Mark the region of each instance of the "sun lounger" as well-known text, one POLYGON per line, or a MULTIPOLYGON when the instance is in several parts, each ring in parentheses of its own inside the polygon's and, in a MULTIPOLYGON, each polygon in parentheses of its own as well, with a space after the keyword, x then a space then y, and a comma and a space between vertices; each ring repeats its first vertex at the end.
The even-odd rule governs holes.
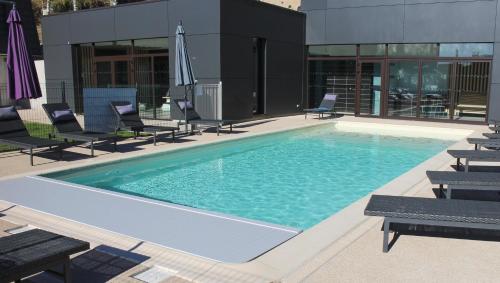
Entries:
POLYGON ((35 137, 30 136, 28 131, 21 119, 15 107, 9 106, 0 106, 0 144, 2 144, 29 151, 30 159, 30 164, 34 166, 33 157, 33 150, 40 148, 49 148, 56 147, 59 152, 61 159, 62 157, 62 147, 63 143, 59 141, 35 137))
POLYGON ((483 137, 484 136, 489 139, 500 139, 500 133, 483 133, 483 137))
POLYGON ((117 136, 116 134, 106 133, 99 133, 86 131, 81 127, 72 111, 67 103, 54 103, 50 104, 43 104, 42 106, 44 109, 52 124, 56 130, 56 135, 67 140, 81 141, 90 143, 91 156, 94 156, 94 143, 101 141, 111 141, 114 145, 114 150, 116 150, 117 136))
POLYGON ((20 282, 22 278, 50 269, 63 266, 64 274, 64 282, 71 282, 70 265, 70 256, 89 249, 89 243, 42 230, 36 229, 0 238, 0 282, 9 282, 13 281, 20 282))
POLYGON ((391 224, 400 224, 421 225, 481 229, 500 230, 500 202, 438 199, 410 197, 373 195, 363 213, 367 216, 375 216, 384 217, 383 232, 383 253, 389 252, 389 232, 391 228, 391 224))
POLYGON ((305 119, 307 119, 307 115, 310 114, 318 114, 319 117, 322 118, 324 117, 324 114, 329 114, 335 116, 336 114, 334 110, 335 105, 337 96, 334 94, 325 94, 321 103, 320 102, 320 106, 316 108, 306 109, 303 110, 305 114, 305 119))
POLYGON ((156 145, 157 137, 157 133, 162 132, 171 132, 172 136, 172 141, 175 141, 175 131, 179 130, 179 127, 159 126, 146 126, 143 122, 135 108, 130 102, 120 101, 114 101, 110 103, 114 113, 117 118, 119 122, 118 129, 126 129, 132 131, 136 136, 141 132, 145 133, 149 133, 153 135, 154 146, 156 145))
POLYGON ((447 185, 446 198, 451 198, 452 190, 488 190, 486 191, 495 190, 500 190, 500 173, 474 172, 464 172, 442 171, 427 171, 427 176, 432 185, 439 185, 440 190, 444 190, 444 185, 447 185))
POLYGON ((491 149, 500 149, 500 139, 496 139, 474 138, 468 138, 467 140, 470 144, 474 144, 475 146, 475 150, 479 150, 482 146, 483 147, 491 149))
POLYGON ((488 128, 496 133, 500 133, 500 126, 491 126, 488 128))
POLYGON ((185 110, 184 109, 184 105, 187 104, 187 122, 192 125, 196 126, 201 125, 216 127, 218 136, 223 126, 229 126, 230 130, 232 134, 233 124, 237 122, 233 120, 205 119, 203 119, 195 110, 192 103, 188 99, 187 103, 182 99, 174 99, 174 103, 179 110, 184 114, 185 110))
POLYGON ((465 159, 464 167, 464 171, 467 172, 469 171, 469 163, 472 161, 483 161, 496 162, 500 162, 500 151, 489 151, 469 150, 448 150, 448 154, 457 159, 457 170, 461 165, 461 159, 465 159))

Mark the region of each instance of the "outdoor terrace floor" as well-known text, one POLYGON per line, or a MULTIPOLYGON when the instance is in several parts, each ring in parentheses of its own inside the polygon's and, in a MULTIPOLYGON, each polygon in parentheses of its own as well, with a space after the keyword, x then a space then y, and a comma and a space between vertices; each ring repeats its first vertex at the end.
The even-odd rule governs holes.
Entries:
MULTIPOLYGON (((361 282, 384 281, 435 282, 439 281, 468 282, 495 282, 500 275, 499 265, 500 241, 484 241, 477 238, 469 239, 402 235, 388 254, 382 254, 382 233, 380 229, 383 219, 360 216, 368 197, 354 204, 350 212, 341 212, 255 260, 242 264, 229 264, 217 262, 182 253, 147 242, 142 242, 127 236, 107 231, 0 201, 0 233, 13 226, 30 224, 43 229, 89 241, 97 253, 101 252, 103 245, 140 255, 146 258, 125 269, 109 266, 110 262, 100 262, 101 269, 114 270, 111 281, 122 282, 140 282, 129 276, 156 264, 178 272, 165 282, 267 282, 275 281, 294 282, 315 282, 350 281, 361 282), (361 220, 350 226, 350 213, 361 220)), ((29 166, 28 156, 17 153, 0 153, 0 176, 6 178, 33 175, 52 170, 75 167, 151 153, 295 128, 325 123, 330 123, 335 120, 304 119, 302 115, 250 122, 235 129, 235 135, 207 133, 181 139, 176 144, 162 143, 155 148, 150 141, 134 140, 123 141, 117 153, 106 152, 96 147, 97 158, 87 158, 88 149, 69 149, 73 154, 66 154, 66 161, 55 161, 49 158, 35 157, 35 167, 29 166)), ((425 170, 432 169, 451 170, 455 160, 443 152, 429 162, 425 162, 413 170, 383 187, 385 191, 392 189, 400 194, 433 197, 432 187, 425 177, 425 170)), ((488 131, 486 126, 462 125, 454 124, 342 117, 338 120, 371 123, 399 125, 414 125, 428 127, 466 129, 475 131, 475 136, 488 131)), ((34 278, 33 282, 45 282, 53 277, 44 274, 34 278)), ((462 141, 451 147, 463 149, 472 147, 462 141)), ((112 148, 104 146, 106 151, 112 148)))

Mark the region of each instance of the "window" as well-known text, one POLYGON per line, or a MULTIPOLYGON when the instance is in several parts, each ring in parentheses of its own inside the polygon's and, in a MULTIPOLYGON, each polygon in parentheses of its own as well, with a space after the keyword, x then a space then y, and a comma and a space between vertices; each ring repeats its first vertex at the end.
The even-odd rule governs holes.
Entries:
POLYGON ((438 51, 439 49, 438 44, 389 44, 388 49, 388 55, 396 57, 415 56, 430 57, 438 55, 438 51))
POLYGON ((493 56, 493 43, 466 43, 450 44, 446 44, 440 44, 439 51, 439 56, 444 57, 488 57, 493 56))
POLYGON ((110 56, 127 55, 132 53, 132 42, 130 41, 116 41, 112 42, 105 42, 95 43, 95 57, 110 56))
POLYGON ((356 56, 356 45, 324 45, 320 46, 309 46, 309 56, 312 57, 320 57, 343 56, 356 56))
POLYGON ((385 56, 386 45, 384 44, 371 44, 367 45, 360 45, 360 56, 385 56))
POLYGON ((135 54, 151 54, 164 53, 168 53, 168 39, 166 38, 155 38, 151 39, 144 39, 134 40, 134 50, 135 54))

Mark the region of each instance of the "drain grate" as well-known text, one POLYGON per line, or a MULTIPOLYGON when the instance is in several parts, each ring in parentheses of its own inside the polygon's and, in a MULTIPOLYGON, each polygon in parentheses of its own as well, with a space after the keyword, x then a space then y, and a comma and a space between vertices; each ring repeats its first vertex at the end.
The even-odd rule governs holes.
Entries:
POLYGON ((28 225, 23 226, 10 229, 4 231, 10 234, 17 234, 28 231, 36 229, 40 229, 38 227, 31 225, 28 224, 28 225))
POLYGON ((158 283, 168 279, 175 276, 178 272, 161 266, 156 265, 144 271, 133 276, 133 278, 137 279, 144 282, 151 283, 158 283))

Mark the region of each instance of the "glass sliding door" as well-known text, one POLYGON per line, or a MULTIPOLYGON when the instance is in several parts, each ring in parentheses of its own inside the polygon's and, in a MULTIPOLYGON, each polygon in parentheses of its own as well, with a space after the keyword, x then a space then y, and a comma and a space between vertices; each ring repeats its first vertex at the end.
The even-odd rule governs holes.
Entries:
POLYGON ((418 93, 419 71, 419 66, 418 62, 412 61, 390 61, 389 63, 387 96, 387 112, 389 117, 417 117, 418 108, 418 93))
POLYGON ((360 116, 361 115, 381 116, 382 88, 383 62, 361 62, 360 83, 359 111, 360 116))
POLYGON ((339 113, 354 114, 355 110, 356 92, 356 60, 309 60, 309 107, 318 107, 326 93, 332 93, 337 95, 337 100, 335 110, 339 113))
POLYGON ((452 87, 452 78, 454 70, 453 62, 441 62, 438 61, 434 62, 422 62, 422 83, 421 90, 420 113, 420 118, 441 119, 449 119, 451 114, 450 107, 451 107, 452 87))
POLYGON ((456 62, 456 68, 455 77, 453 85, 455 89, 454 102, 453 100, 454 112, 453 119, 457 120, 474 121, 485 121, 487 108, 487 98, 490 75, 490 62, 486 61, 484 62, 456 62))

